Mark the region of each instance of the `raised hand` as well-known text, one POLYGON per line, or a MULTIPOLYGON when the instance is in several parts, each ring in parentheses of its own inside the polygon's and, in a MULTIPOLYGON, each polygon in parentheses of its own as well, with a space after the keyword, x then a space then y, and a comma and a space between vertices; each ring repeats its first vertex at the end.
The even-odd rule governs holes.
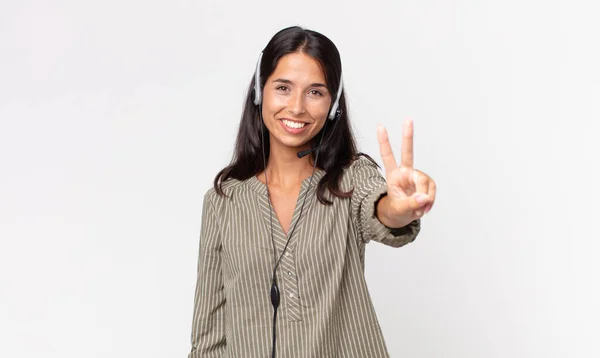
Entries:
POLYGON ((433 179, 421 171, 414 169, 413 164, 413 146, 414 130, 413 121, 408 118, 404 123, 400 165, 396 163, 386 129, 380 124, 377 129, 377 134, 381 155, 385 170, 387 185, 387 195, 380 200, 377 207, 377 216, 384 225, 395 228, 402 227, 419 218, 431 210, 435 200, 436 185, 433 179))

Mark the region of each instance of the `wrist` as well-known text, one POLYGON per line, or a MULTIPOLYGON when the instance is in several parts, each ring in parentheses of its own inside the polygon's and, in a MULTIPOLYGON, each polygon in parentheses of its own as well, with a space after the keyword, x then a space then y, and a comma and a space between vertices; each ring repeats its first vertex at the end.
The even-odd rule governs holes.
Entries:
POLYGON ((387 214, 385 214, 389 212, 389 198, 385 192, 377 201, 375 207, 375 215, 380 222, 384 225, 388 227, 393 228, 393 221, 389 218, 387 214))

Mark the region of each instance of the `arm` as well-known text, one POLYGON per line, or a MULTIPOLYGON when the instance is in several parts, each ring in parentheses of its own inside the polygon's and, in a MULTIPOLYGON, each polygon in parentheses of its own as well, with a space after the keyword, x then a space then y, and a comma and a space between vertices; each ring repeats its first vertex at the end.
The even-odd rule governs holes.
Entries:
POLYGON ((225 328, 225 305, 226 301, 221 269, 221 258, 220 253, 221 247, 219 226, 214 211, 213 205, 207 192, 204 198, 202 213, 202 223, 200 237, 196 291, 195 292, 191 339, 192 348, 187 358, 221 357, 224 353, 226 347, 225 328))
POLYGON ((372 240, 394 247, 400 247, 415 240, 420 230, 420 219, 414 220, 404 227, 398 228, 392 228, 385 226, 379 218, 378 208, 385 204, 387 190, 386 182, 375 164, 364 158, 360 157, 351 166, 353 178, 354 188, 351 200, 352 212, 353 218, 356 223, 360 237, 365 244, 372 240))

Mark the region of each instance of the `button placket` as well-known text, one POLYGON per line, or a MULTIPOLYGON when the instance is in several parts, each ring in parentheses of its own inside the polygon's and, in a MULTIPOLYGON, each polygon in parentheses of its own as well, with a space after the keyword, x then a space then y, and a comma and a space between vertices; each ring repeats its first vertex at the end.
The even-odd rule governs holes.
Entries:
POLYGON ((281 267, 285 281, 286 295, 286 308, 288 312, 288 320, 293 321, 301 321, 302 319, 300 304, 300 294, 298 288, 298 284, 294 257, 293 253, 287 251, 281 261, 281 267))

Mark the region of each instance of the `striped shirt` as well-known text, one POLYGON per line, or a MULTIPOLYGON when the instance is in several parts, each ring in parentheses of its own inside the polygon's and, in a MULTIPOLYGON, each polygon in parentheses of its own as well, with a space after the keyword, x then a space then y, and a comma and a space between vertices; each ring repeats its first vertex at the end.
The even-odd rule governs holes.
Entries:
MULTIPOLYGON (((336 198, 326 189, 326 198, 334 202, 331 206, 322 205, 316 198, 316 185, 325 172, 317 167, 310 187, 308 177, 302 183, 290 228, 300 219, 277 270, 281 301, 277 315, 277 358, 339 357, 344 358, 376 358, 389 356, 364 277, 365 244, 373 240, 397 248, 413 241, 420 231, 420 219, 402 228, 391 229, 383 225, 375 215, 375 203, 387 190, 386 183, 377 166, 362 156, 343 171, 340 189, 345 192, 355 188, 350 198, 336 198), (308 194, 301 219, 299 215, 305 193, 308 194)), ((266 185, 254 176, 244 181, 229 179, 222 186, 229 199, 218 195, 213 187, 206 192, 203 202, 198 264, 191 339, 192 348, 187 358, 221 357, 238 358, 271 357, 273 309, 270 298, 271 279, 275 261, 270 233, 270 212, 266 185)), ((287 237, 273 211, 273 236, 278 259, 285 246, 287 237)))

